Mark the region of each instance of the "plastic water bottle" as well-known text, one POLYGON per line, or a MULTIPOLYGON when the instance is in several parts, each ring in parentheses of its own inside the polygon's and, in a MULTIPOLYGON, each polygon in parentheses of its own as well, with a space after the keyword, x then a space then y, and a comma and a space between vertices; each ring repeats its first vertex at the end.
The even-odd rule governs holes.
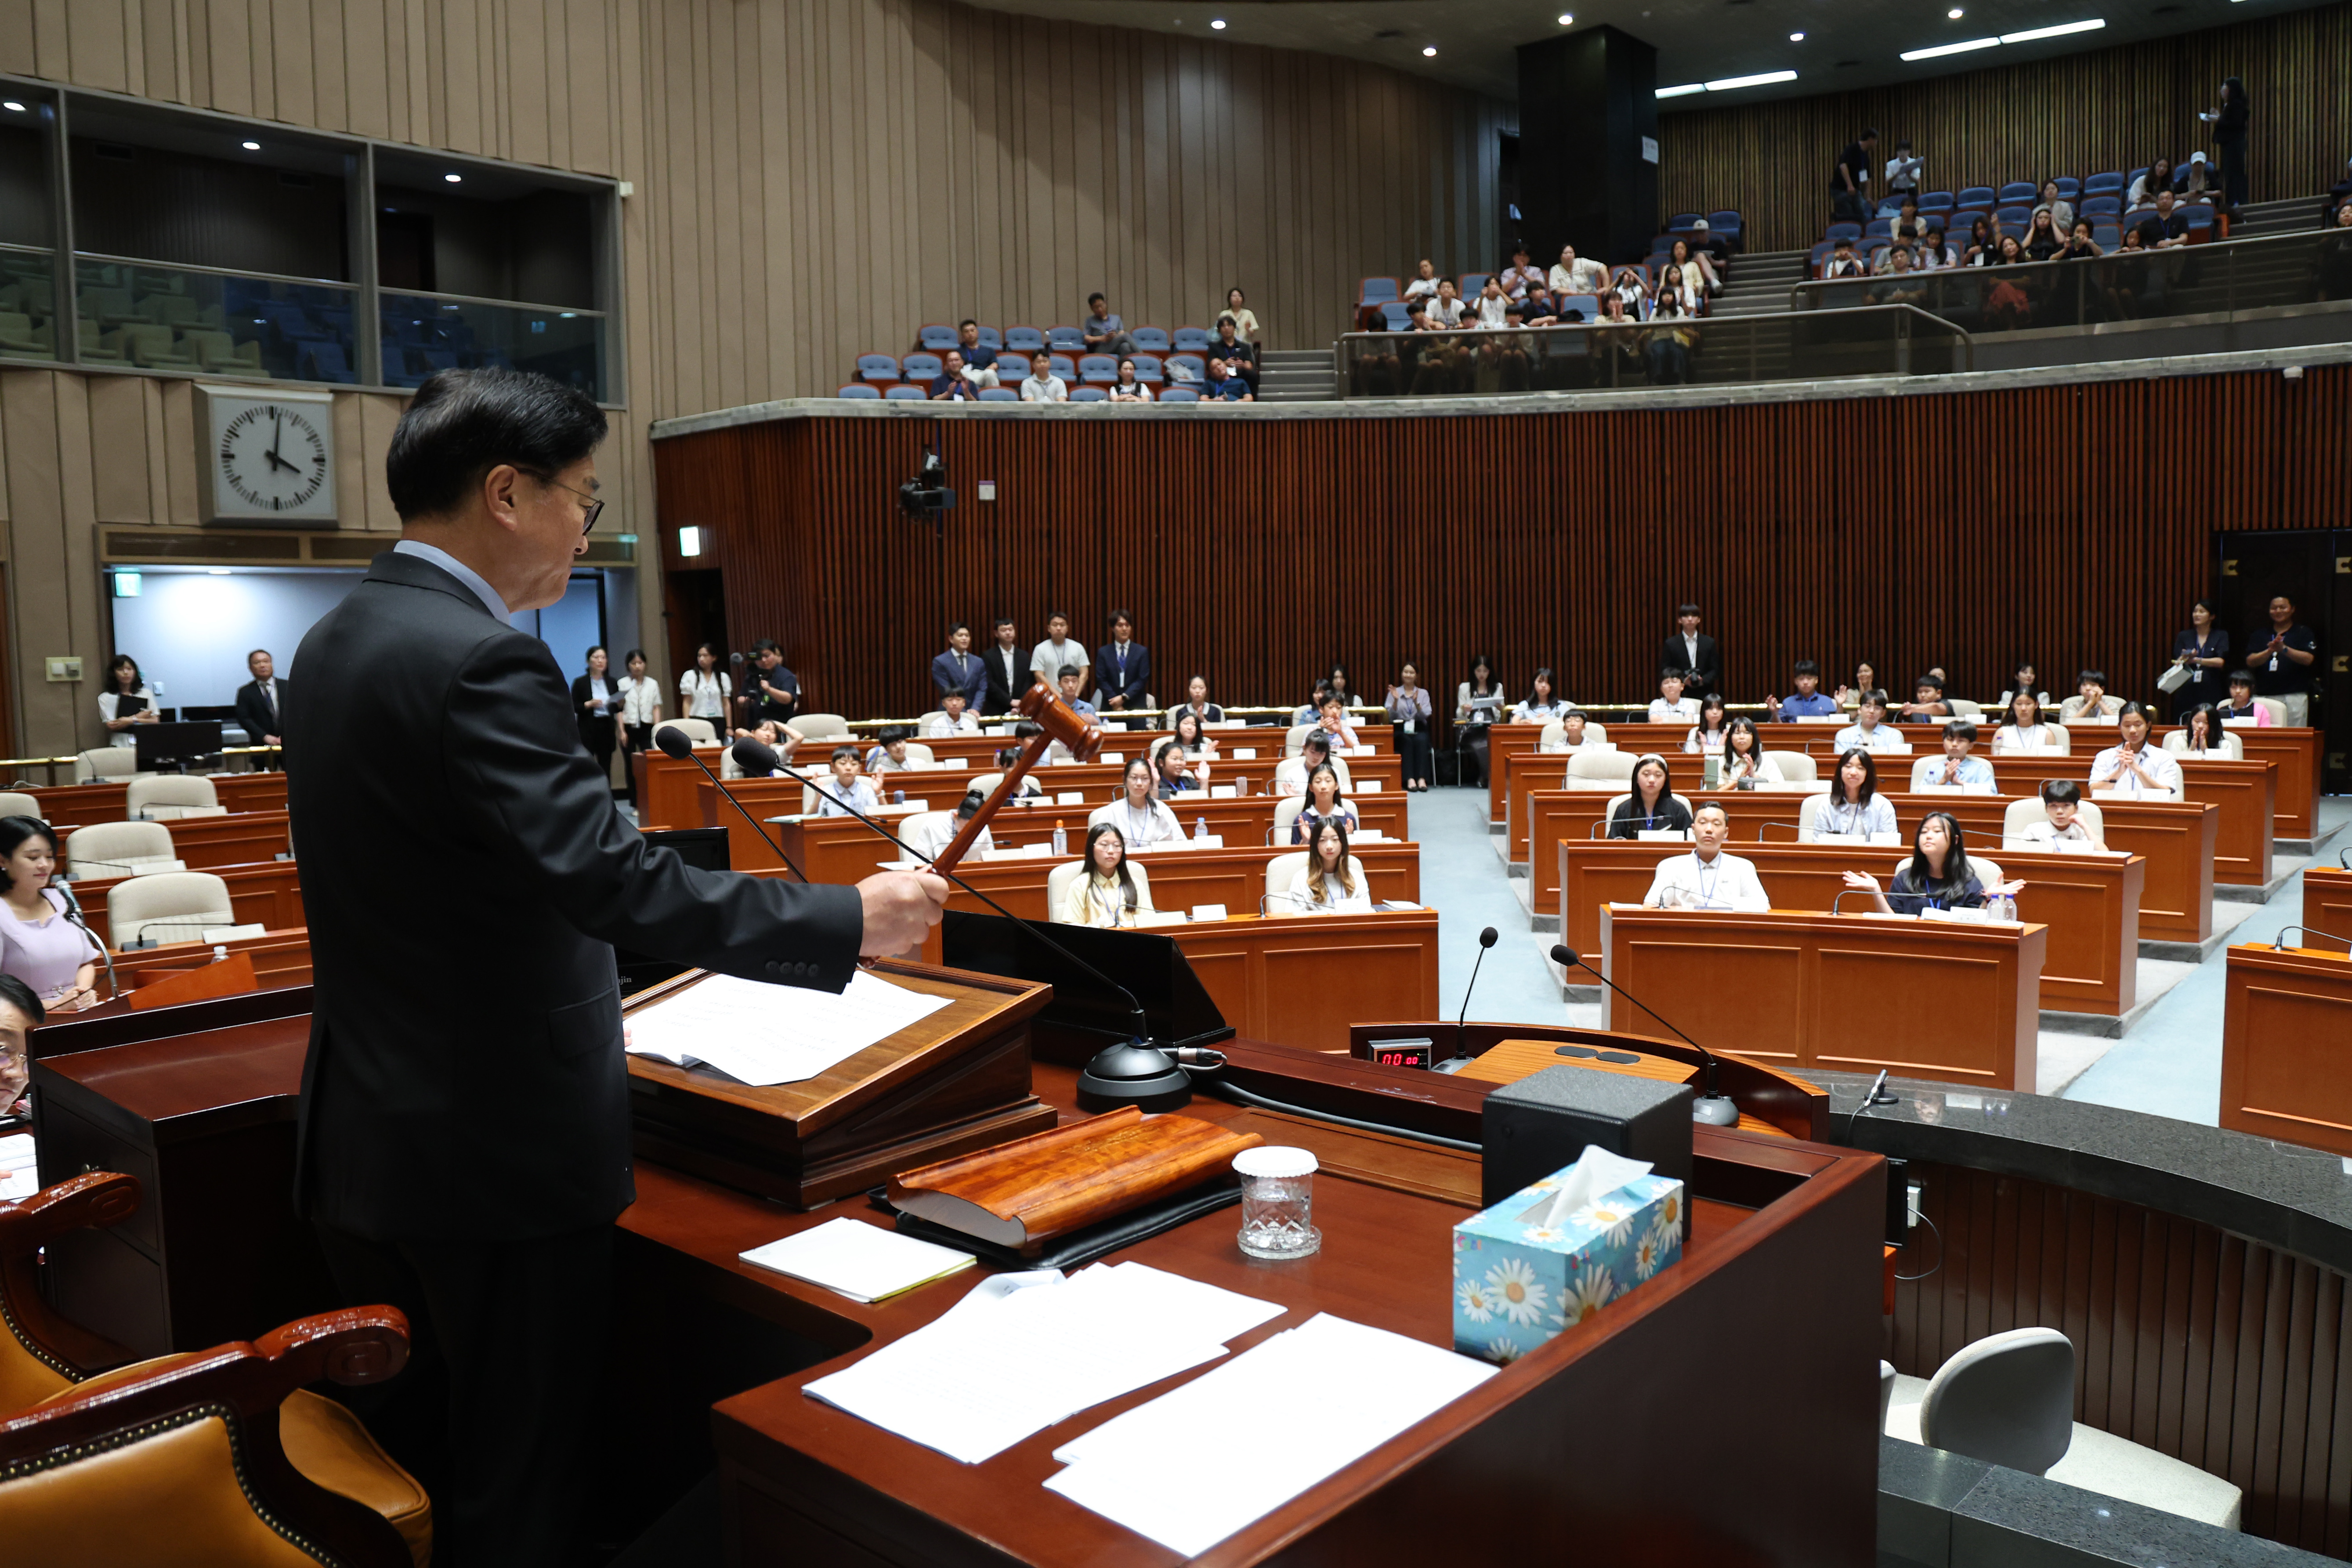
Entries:
POLYGON ((2015 923, 2018 918, 2017 908, 2013 895, 2002 894, 1995 898, 1993 914, 1996 920, 2006 923, 2015 923))
POLYGON ((1062 821, 1057 820, 1052 833, 1052 853, 1058 858, 1066 854, 1066 834, 1062 821))
POLYGON ((228 952, 225 944, 215 944, 212 950, 212 962, 216 963, 226 962, 228 956, 228 952))
POLYGON ((1205 820, 1205 814, 1196 816, 1196 822, 1193 836, 1196 841, 1204 841, 1209 836, 1205 820))

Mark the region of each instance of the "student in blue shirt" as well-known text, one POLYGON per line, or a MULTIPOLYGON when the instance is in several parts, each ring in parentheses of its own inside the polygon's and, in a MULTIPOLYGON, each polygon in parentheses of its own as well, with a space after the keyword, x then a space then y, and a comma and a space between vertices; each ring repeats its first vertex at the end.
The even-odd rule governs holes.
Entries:
POLYGON ((1065 664, 1058 672, 1059 695, 1063 703, 1082 717, 1094 720, 1097 716, 1097 709, 1080 695, 1080 684, 1085 666, 1065 664))
POLYGON ((1797 694, 1785 701, 1768 695, 1766 705, 1773 718, 1780 722, 1794 722, 1801 719, 1836 717, 1841 711, 1836 702, 1820 691, 1820 668, 1816 661, 1806 659, 1796 662, 1792 672, 1797 694))
POLYGON ((1855 723, 1845 727, 1837 733, 1833 742, 1834 748, 1841 755, 1859 747, 1874 752, 1905 753, 1910 749, 1908 742, 1898 730, 1883 723, 1887 706, 1886 695, 1881 690, 1872 687, 1862 694, 1855 723))
POLYGON ((958 351, 961 359, 961 375, 976 389, 1000 386, 1000 373, 996 363, 998 352, 981 342, 977 322, 968 318, 960 324, 958 351))
POLYGON ((1940 674, 1932 670, 1916 679, 1914 702, 1901 706, 1901 717, 1904 722, 1921 723, 1949 717, 1953 711, 1945 695, 1945 683, 1940 674))
POLYGON ((1971 791, 1990 793, 1995 788, 1995 774, 1989 762, 1969 754, 1979 734, 1972 721, 1954 720, 1946 724, 1942 735, 1946 758, 1942 766, 1927 770, 1927 783, 1941 786, 1956 785, 1971 791))

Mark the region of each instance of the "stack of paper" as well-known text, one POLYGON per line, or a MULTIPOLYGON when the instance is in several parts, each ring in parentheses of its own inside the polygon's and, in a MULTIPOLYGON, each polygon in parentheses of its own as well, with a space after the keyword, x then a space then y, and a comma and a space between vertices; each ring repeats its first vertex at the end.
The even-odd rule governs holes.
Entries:
POLYGON ((674 996, 639 1009, 629 1016, 630 1052, 685 1066, 706 1065, 750 1085, 765 1086, 808 1080, 948 1005, 948 998, 907 989, 860 969, 841 994, 712 974, 674 996))
POLYGON ((1004 1293, 981 1289, 935 1322, 863 1358, 849 1368, 805 1385, 804 1393, 965 1463, 979 1463, 1075 1413, 1223 1355, 1225 1341, 1281 1314, 1282 1307, 1134 1263, 1093 1267, 1063 1282, 1049 1272, 1027 1277, 1036 1287, 1004 1293))
POLYGON ((0 1137, 0 1199, 16 1200, 31 1197, 39 1190, 37 1165, 36 1139, 29 1133, 0 1137))
POLYGON ((1276 1336, 1231 1362, 1058 1448, 1053 1456, 1069 1466, 1044 1484, 1081 1505, 1188 1557, 1195 1556, 1351 1463, 1496 1374, 1497 1368, 1445 1349, 1320 1313, 1298 1328, 1276 1336), (1169 1456, 1233 1452, 1234 1411, 1264 1406, 1269 1395, 1277 1395, 1285 1415, 1278 1430, 1257 1430, 1234 1462, 1220 1465, 1213 1485, 1170 1486, 1169 1456))
POLYGON ((978 1260, 973 1255, 899 1234, 882 1226, 844 1217, 739 1255, 746 1262, 832 1290, 866 1304, 881 1301, 973 1266, 978 1260))

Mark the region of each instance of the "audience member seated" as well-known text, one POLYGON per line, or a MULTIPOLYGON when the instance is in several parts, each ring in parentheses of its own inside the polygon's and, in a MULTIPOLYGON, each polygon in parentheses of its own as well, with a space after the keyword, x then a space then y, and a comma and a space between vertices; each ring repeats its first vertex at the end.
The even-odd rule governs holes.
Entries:
POLYGON ((853 811, 870 815, 881 806, 874 785, 860 774, 858 751, 855 746, 845 745, 835 747, 830 759, 831 778, 809 785, 815 797, 818 817, 850 815, 853 811))
POLYGON ((963 377, 976 389, 1000 386, 1000 374, 997 365, 997 352, 982 342, 977 323, 968 318, 959 325, 957 352, 961 358, 963 377))
POLYGON ((2226 723, 2232 721, 2250 722, 2255 727, 2271 727, 2273 721, 2268 708, 2255 697, 2253 677, 2247 671, 2232 672, 2229 678, 2229 701, 2218 709, 2219 716, 2226 723))
POLYGON ((1812 842, 1825 838, 1889 834, 1898 831, 1892 803, 1877 792, 1874 761, 1868 748, 1856 747, 1843 752, 1828 795, 1817 811, 1804 836, 1812 842))
POLYGON ((2021 840, 2045 847, 2060 843, 2081 844, 2098 849, 2105 848, 2103 839, 2081 814, 2082 796, 2080 786, 2069 779, 2049 779, 2042 785, 2039 796, 2047 818, 2043 821, 2028 823, 2018 836, 2021 840))
POLYGON ((2053 258, 2059 260, 2078 260, 2095 259, 2105 253, 2095 242, 2094 226, 2088 218, 2077 218, 2067 231, 2064 243, 2053 258))
POLYGON ((1823 263, 1821 275, 1823 279, 1858 278, 1865 275, 1863 264, 1853 254, 1853 241, 1848 237, 1841 235, 1832 243, 1832 255, 1823 263))
POLYGON ((1728 722, 1727 704, 1719 694, 1710 694, 1701 703, 1697 719, 1685 736, 1682 749, 1687 754, 1706 755, 1719 754, 1722 750, 1727 735, 1728 722))
POLYGON ((960 690, 947 692, 941 698, 942 709, 929 716, 921 727, 921 737, 926 740, 979 734, 978 717, 967 710, 966 693, 960 690))
POLYGON ((2158 158, 2130 183, 2124 204, 2128 211, 2156 204, 2159 193, 2171 193, 2174 182, 2174 168, 2169 159, 2158 158))
POLYGON ((1288 894, 1288 905, 1293 911, 1331 914, 1372 912, 1369 876, 1349 852, 1348 824, 1342 818, 1331 817, 1319 821, 1310 840, 1307 863, 1295 874, 1288 894))
POLYGON ((1059 695, 1063 704, 1083 717, 1093 720, 1098 716, 1097 708, 1081 695, 1081 682, 1087 667, 1082 664, 1063 664, 1058 674, 1059 695))
POLYGON ((1454 329, 1461 327, 1469 312, 1469 306, 1460 298, 1454 281, 1450 278, 1440 279, 1434 298, 1426 307, 1425 315, 1433 329, 1454 329))
POLYGON ((1752 789, 1759 782, 1783 783, 1783 774, 1776 760, 1764 753, 1759 727, 1753 719, 1744 715, 1731 720, 1726 729, 1717 787, 1728 789, 1752 789))
POLYGON ((1988 888, 1969 864, 1959 823, 1948 812, 1929 812, 1916 834, 1913 856, 1895 874, 1891 890, 1883 892, 1874 878, 1851 870, 1843 874, 1846 888, 1869 892, 1882 913, 1916 915, 1924 912, 1983 907, 1989 896, 2012 896, 2026 884, 2021 881, 1998 882, 1988 888))
POLYGON ((1687 672, 1668 666, 1660 673, 1660 696, 1648 704, 1647 717, 1649 723, 1696 723, 1701 710, 1696 700, 1684 696, 1687 672))
POLYGON ((1528 249, 1523 244, 1513 250, 1510 263, 1496 277, 1506 297, 1513 300, 1523 300, 1531 287, 1542 286, 1546 281, 1546 273, 1531 265, 1528 249))
POLYGON ((2030 219, 2027 232, 2022 242, 2022 248, 2030 260, 2039 262, 2047 261, 2057 256, 2065 243, 2063 235, 2053 223, 2052 214, 2046 210, 2036 210, 2030 219))
POLYGON ((1550 667, 1543 667, 1537 670, 1531 681, 1528 698, 1511 706, 1509 722, 1542 724, 1565 716, 1573 706, 1558 697, 1554 690, 1554 676, 1550 667))
POLYGON ((2080 723, 2093 723, 2117 716, 2122 706, 2120 700, 2105 695, 2104 674, 2100 671, 2085 669, 2078 676, 2078 695, 2067 698, 2061 706, 2061 723, 2069 726, 2080 723))
POLYGON ((1177 709, 1175 724, 1171 731, 1172 741, 1186 757, 1201 759, 1204 762, 1214 761, 1219 754, 1216 739, 1209 735, 1199 713, 1189 706, 1177 709))
POLYGON ((1256 392, 1260 374, 1254 346, 1240 336, 1236 319, 1229 315, 1222 315, 1216 322, 1217 336, 1209 348, 1213 382, 1214 362, 1223 361, 1229 372, 1244 381, 1252 395, 1256 392))
POLYGON ((1559 297, 1597 296, 1606 287, 1607 271, 1597 262, 1578 256, 1573 246, 1563 245, 1559 262, 1550 268, 1547 280, 1552 293, 1559 297))
POLYGON ((1309 699, 1294 711, 1290 722, 1294 727, 1318 724, 1322 704, 1332 689, 1328 675, 1317 678, 1309 699))
POLYGON ((1913 768, 1916 780, 1934 788, 1958 788, 1974 793, 1992 793, 1996 786, 1995 774, 1989 762, 1969 754, 1978 737, 1977 726, 1964 719, 1946 723, 1941 736, 1945 756, 1940 761, 1924 760, 1913 768))
POLYGON ((1720 804, 1706 801, 1692 814, 1692 850, 1660 862, 1643 903, 1651 908, 1712 909, 1748 913, 1764 913, 1771 907, 1751 862, 1722 849, 1730 833, 1727 813, 1720 804))
MULTIPOLYGON (((994 765, 1001 775, 1011 770, 1017 762, 1024 747, 1022 743, 999 748, 995 755, 994 765)), ((1033 771, 1024 776, 1013 798, 1042 797, 1045 793, 1042 782, 1033 771)), ((1017 741, 1024 743, 1040 732, 1040 727, 1032 722, 1024 720, 1014 726, 1013 733, 1017 741)))
POLYGON ((2159 193, 2153 209, 2132 225, 2146 247, 2151 249, 2175 248, 2188 244, 2189 225, 2187 215, 2178 209, 2174 193, 2168 190, 2159 193))
POLYGON ((1043 349, 1030 355, 1031 373, 1020 385, 1021 401, 1027 402, 1061 402, 1069 401, 1066 382, 1053 372, 1050 353, 1043 349))
POLYGON ((1304 796, 1314 768, 1332 761, 1330 742, 1327 734, 1319 728, 1307 735, 1298 755, 1286 758, 1276 767, 1273 792, 1284 796, 1304 796))
MULTIPOLYGON (((779 768, 771 770, 771 778, 791 762, 792 754, 805 737, 789 726, 769 719, 763 719, 748 730, 734 732, 738 738, 751 738, 768 747, 777 754, 779 768)), ((737 759, 730 746, 722 752, 719 776, 722 780, 749 777, 737 759)))
POLYGON ((1820 691, 1820 670, 1817 661, 1801 659, 1795 663, 1792 673, 1796 694, 1784 701, 1769 694, 1765 700, 1768 714, 1776 722, 1794 722, 1803 719, 1834 718, 1840 711, 1838 703, 1820 691))
MULTIPOLYGON (((65 894, 53 887, 58 860, 56 835, 46 822, 29 816, 0 817, 0 896, 7 904, 8 917, 0 919, 0 973, 23 982, 44 1007, 55 1010, 75 1010, 97 1005, 95 982, 102 949, 65 894)), ((0 1114, 5 1114, 23 1088, 21 1082, 0 1102, 0 1114)))
POLYGON ((1118 827, 1105 821, 1089 826, 1085 841, 1084 861, 1088 869, 1071 884, 1064 916, 1066 923, 1101 927, 1134 925, 1139 915, 1152 912, 1147 887, 1127 863, 1125 841, 1118 827))
POLYGON ((885 726, 878 733, 876 745, 869 748, 865 759, 866 773, 876 778, 887 773, 914 770, 914 762, 908 752, 909 731, 904 725, 885 726))
POLYGON ((1255 402, 1255 395, 1246 380, 1235 372, 1225 361, 1213 357, 1209 361, 1207 385, 1202 395, 1206 401, 1243 402, 1255 402))
POLYGON ((1346 714, 1343 696, 1337 690, 1327 690, 1319 701, 1316 718, 1321 733, 1328 737, 1328 743, 1335 752, 1351 749, 1361 744, 1358 731, 1346 714))
POLYGON ((1419 262, 1415 277, 1407 283, 1402 292, 1402 298, 1409 302, 1418 300, 1423 301, 1433 300, 1439 293, 1441 281, 1432 259, 1424 258, 1419 262))
POLYGON ((1945 681, 1940 672, 1932 670, 1915 680, 1915 699, 1900 709, 1903 722, 1927 723, 1948 719, 1954 711, 1945 695, 1945 681))
POLYGON ((1996 732, 1992 749, 1995 755, 2063 753, 2069 749, 2069 739, 2060 729, 2045 721, 2038 696, 2029 691, 2016 692, 2010 699, 2008 719, 1996 732))
POLYGON ((1667 766, 1662 756, 1651 752, 1637 759, 1628 797, 1618 802, 1609 820, 1608 838, 1631 840, 1652 831, 1687 832, 1692 827, 1692 814, 1685 803, 1672 794, 1667 766))
POLYGON ((1908 754, 1912 747, 1896 727, 1884 723, 1888 705, 1885 692, 1874 689, 1864 694, 1856 712, 1856 722, 1840 730, 1832 741, 1840 754, 1857 747, 1875 753, 1908 754))
POLYGON ((2088 779, 2095 791, 2109 790, 2127 798, 2179 799, 2182 788, 2181 766, 2165 748, 2147 745, 2152 720, 2146 706, 2137 702, 2125 702, 2117 716, 2117 744, 2099 753, 2092 766, 2088 779))
POLYGON ((1092 812, 1090 821, 1116 825, 1126 847, 1138 850, 1184 838, 1183 830, 1170 805, 1156 793, 1160 778, 1150 759, 1138 755, 1125 764, 1121 798, 1092 812))
POLYGON ((1115 402, 1150 402, 1155 398, 1151 387, 1137 379, 1136 366, 1132 358, 1122 356, 1118 361, 1117 379, 1108 391, 1108 401, 1115 402))
POLYGON ((1530 329, 1558 325, 1560 319, 1559 309, 1543 283, 1530 286, 1525 299, 1514 305, 1513 309, 1517 325, 1530 329))
POLYGON ((1216 724, 1224 722, 1224 713, 1221 706, 1208 700, 1208 687, 1203 676, 1196 674, 1189 678, 1184 707, 1192 713, 1204 724, 1216 724))
POLYGON ((1087 297, 1088 313, 1081 324, 1086 353, 1124 356, 1130 351, 1131 342, 1122 318, 1109 311, 1104 294, 1097 292, 1087 297))
POLYGON ((1840 685, 1835 694, 1835 699, 1840 710, 1853 711, 1859 708, 1863 694, 1877 689, 1877 682, 1874 666, 1864 662, 1857 665, 1854 684, 1851 685, 1840 685))
POLYGON ((1357 810, 1344 799, 1338 771, 1328 763, 1317 766, 1307 777, 1306 800, 1293 823, 1290 841, 1295 844, 1309 843, 1316 828, 1323 821, 1342 820, 1351 833, 1359 829, 1357 810))
POLYGON ((968 377, 968 367, 961 350, 950 348, 942 357, 942 373, 930 379, 926 387, 927 397, 932 401, 977 401, 982 387, 968 377))
POLYGON ((1433 779, 1433 705, 1428 690, 1419 685, 1416 666, 1407 664, 1402 667, 1398 684, 1388 686, 1384 706, 1391 721, 1393 739, 1400 758, 1404 789, 1413 792, 1427 791, 1433 779))
MULTIPOLYGON (((953 812, 926 812, 908 821, 902 834, 905 844, 925 861, 935 860, 978 811, 986 798, 977 789, 966 793, 953 812)), ((972 855, 984 855, 994 851, 992 831, 984 825, 969 849, 972 855)))
POLYGON ((1605 727, 1593 721, 1581 710, 1571 709, 1559 717, 1560 736, 1558 743, 1544 747, 1545 750, 1573 755, 1589 747, 1598 750, 1614 750, 1614 745, 1606 739, 1605 727))
POLYGON ((1205 794, 1210 766, 1206 759, 1192 765, 1181 741, 1172 739, 1162 743, 1154 753, 1154 793, 1163 800, 1178 800, 1188 794, 1205 794))
POLYGON ((2214 756, 2231 759, 2242 758, 2242 743, 2221 725, 2216 708, 2210 704, 2200 704, 2181 717, 2180 727, 2164 737, 2164 748, 2177 755, 2198 757, 2214 756))

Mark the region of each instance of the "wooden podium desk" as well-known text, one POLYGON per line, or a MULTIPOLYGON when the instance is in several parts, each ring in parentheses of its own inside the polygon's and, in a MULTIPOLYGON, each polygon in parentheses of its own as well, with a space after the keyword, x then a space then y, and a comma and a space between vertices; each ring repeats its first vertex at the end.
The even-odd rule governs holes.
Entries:
POLYGON ((2305 932, 2305 946, 2321 950, 2345 951, 2347 940, 2352 938, 2352 873, 2338 864, 2312 863, 2303 873, 2303 920, 2315 929, 2305 932))
MULTIPOLYGON (((205 870, 270 861, 278 854, 291 852, 288 811, 280 810, 226 813, 217 816, 178 819, 161 823, 170 831, 174 854, 190 870, 205 870)), ((70 872, 73 833, 66 831, 59 844, 61 855, 70 872)))
POLYGON ((1433 1018, 1443 1010, 1439 994, 1439 915, 1427 909, 1339 915, 1238 914, 1223 921, 1192 922, 1153 929, 1174 939, 1223 1018, 1244 1037, 1324 1052, 1344 1052, 1349 1049, 1350 1016, 1433 1018))
POLYGON ((2226 990, 2220 1113, 2220 1126, 2352 1156, 2352 957, 2338 950, 2231 945, 2226 954, 2226 990))
MULTIPOLYGON (((270 931, 284 931, 308 925, 301 899, 297 862, 288 860, 205 868, 207 873, 220 877, 228 888, 235 925, 258 924, 270 931)), ((101 940, 113 944, 105 914, 110 892, 132 878, 115 878, 71 883, 91 931, 101 940)))
MULTIPOLYGON (((2128 855, 2042 852, 2017 845, 1997 859, 2007 875, 2028 883, 2017 898, 2021 917, 2048 927, 2047 949, 2037 991, 2040 1009, 2114 1017, 2126 1015, 2135 1005, 2139 899, 2145 862, 2128 855)), ((1601 950, 1602 909, 1609 904, 1637 904, 1645 895, 1658 862, 1679 852, 1675 845, 1656 842, 1566 840, 1559 845, 1562 941, 1588 955, 1601 950)), ((1752 862, 1775 911, 1830 912, 1843 893, 1843 873, 1858 870, 1885 883, 1908 852, 1873 846, 1766 843, 1732 849, 1752 862)), ((1855 893, 1844 898, 1848 911, 1867 901, 1855 893)))
MULTIPOLYGON (((1801 1072, 1814 1069, 1874 1072, 1880 1069, 1957 1083, 2032 1091, 2036 1080, 2039 984, 2045 959, 2048 928, 2040 925, 1990 925, 1884 915, 1677 911, 1618 906, 1601 912, 1601 936, 1607 976, 1632 994, 1664 1006, 1682 1030, 1768 1063, 1801 1072), (1963 1017, 1935 1002, 1968 998, 1963 1017)), ((1605 990, 1609 1029, 1673 1038, 1654 1014, 1605 990)))
MULTIPOLYGON (((2210 804, 2102 801, 2108 846, 2145 861, 2137 936, 2145 940, 2200 943, 2211 934, 2213 870, 2210 852, 2220 814, 2210 804)), ((1557 910, 1560 891, 1559 849, 1563 842, 1591 843, 1608 798, 1596 791, 1538 791, 1528 799, 1531 827, 1530 908, 1546 915, 1557 910)), ((1968 849, 2002 862, 2006 851, 2032 853, 2021 846, 1999 842, 2007 801, 1996 797, 1887 795, 1906 847, 1928 811, 1948 810, 1960 822, 1968 849)), ((1788 797, 1734 791, 1697 797, 1724 806, 1732 820, 1732 841, 1727 847, 1744 855, 1760 842, 1795 842, 1794 815, 1787 810, 1788 797)))
MULTIPOLYGON (((815 882, 853 882, 871 873, 874 859, 895 857, 898 851, 850 817, 800 818, 801 786, 786 779, 727 780, 724 789, 755 820, 764 823, 815 882)), ((1201 820, 1230 847, 1264 846, 1270 832, 1279 798, 1263 794, 1213 799, 1195 794, 1172 807, 1188 834, 1201 820)), ((1087 815, 1108 800, 1108 797, 1081 807, 1027 800, 1008 802, 990 825, 991 842, 999 849, 1050 842, 1055 822, 1062 823, 1074 855, 1083 841, 1087 815)), ((741 813, 719 800, 718 789, 706 779, 698 783, 697 801, 703 826, 728 829, 731 866, 739 871, 783 863, 741 813)), ((1407 837, 1407 807, 1403 793, 1382 791, 1354 798, 1361 825, 1398 841, 1407 837)), ((893 808, 881 819, 895 833, 911 812, 893 808)), ((952 807, 933 793, 931 810, 952 807)))

